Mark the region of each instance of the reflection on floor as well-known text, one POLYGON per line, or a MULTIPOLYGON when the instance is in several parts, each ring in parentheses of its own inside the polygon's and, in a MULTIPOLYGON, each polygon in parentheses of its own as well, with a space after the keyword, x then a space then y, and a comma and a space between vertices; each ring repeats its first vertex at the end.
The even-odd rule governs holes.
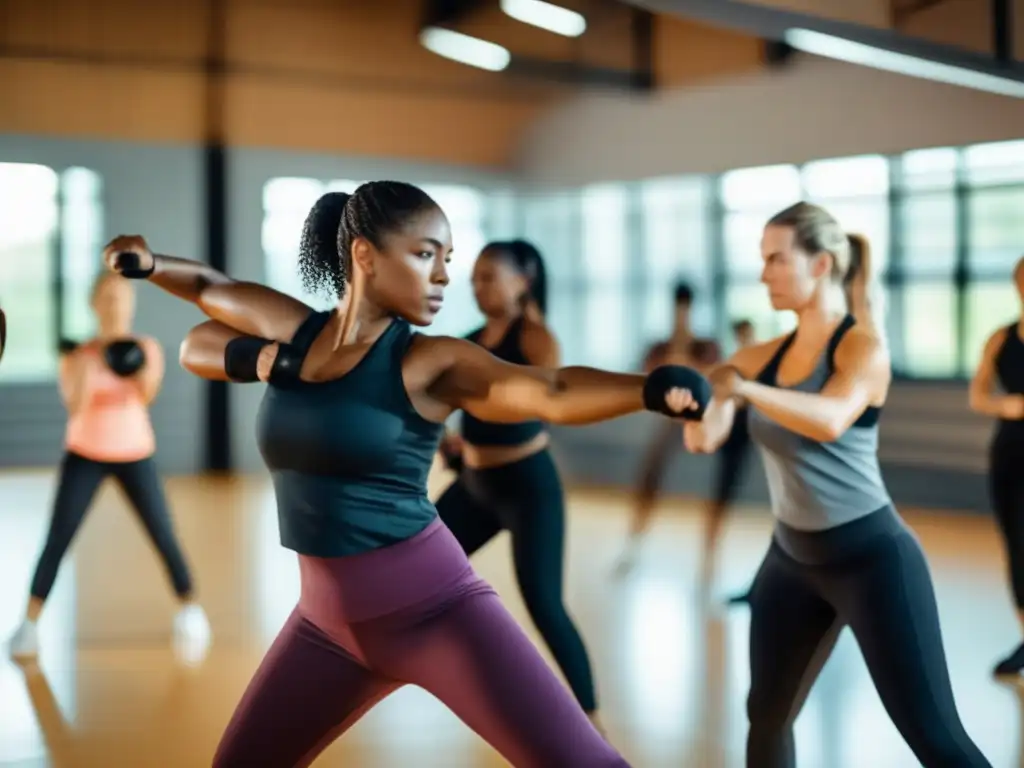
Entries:
MULTIPOLYGON (((162 572, 138 526, 115 489, 104 488, 63 569, 40 626, 43 648, 38 668, 23 668, 0 658, 0 766, 187 768, 208 766, 218 738, 256 664, 296 600, 299 581, 294 556, 279 547, 271 488, 264 478, 221 480, 177 478, 167 482, 178 522, 215 633, 214 645, 203 663, 192 668, 176 661, 167 643, 174 606, 162 572)), ((572 493, 567 598, 591 648, 608 735, 637 768, 742 766, 748 615, 743 607, 727 612, 703 599, 699 583, 699 520, 694 506, 679 503, 662 514, 637 566, 625 576, 612 575, 626 526, 626 499, 613 493, 572 493)), ((997 768, 1024 766, 1020 755, 1023 704, 1014 688, 994 683, 988 674, 994 659, 1019 639, 1004 584, 1002 551, 989 519, 917 513, 907 516, 927 547, 936 580, 955 690, 967 727, 997 768)), ((800 765, 809 768, 903 768, 917 764, 883 711, 852 638, 845 633, 796 724, 800 765)), ((481 768, 505 763, 428 694, 408 687, 381 704, 317 761, 318 766, 481 768)), ((32 569, 45 529, 53 479, 49 472, 0 475, 0 636, 7 637, 19 621, 32 569)), ((716 596, 745 587, 764 551, 770 524, 763 509, 740 509, 728 530, 714 589, 716 596)), ((506 539, 501 536, 475 558, 479 571, 499 589, 513 613, 527 621, 512 575, 506 539)))

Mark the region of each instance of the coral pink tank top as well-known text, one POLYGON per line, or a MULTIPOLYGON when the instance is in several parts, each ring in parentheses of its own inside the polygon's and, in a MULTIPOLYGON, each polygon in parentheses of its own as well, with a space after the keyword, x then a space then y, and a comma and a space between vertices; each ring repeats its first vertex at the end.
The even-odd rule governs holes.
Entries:
POLYGON ((77 411, 69 416, 65 437, 65 449, 87 459, 106 462, 128 462, 141 460, 152 456, 155 451, 155 437, 148 410, 135 381, 116 376, 104 362, 100 342, 93 341, 82 345, 73 353, 85 367, 82 401, 77 411))

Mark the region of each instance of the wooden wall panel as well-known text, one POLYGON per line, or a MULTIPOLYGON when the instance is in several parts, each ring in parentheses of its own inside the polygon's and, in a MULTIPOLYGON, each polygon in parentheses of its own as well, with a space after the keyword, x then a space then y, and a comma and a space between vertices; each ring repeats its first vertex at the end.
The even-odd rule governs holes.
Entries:
MULTIPOLYGON (((420 0, 227 0, 228 29, 226 50, 229 72, 225 81, 225 137, 228 144, 382 156, 498 168, 513 163, 526 127, 548 108, 575 91, 569 87, 525 82, 451 62, 423 50, 417 39, 422 4, 420 0)), ((142 141, 197 143, 205 137, 203 76, 208 10, 207 0, 5 0, 0 29, 0 131, 142 141)), ((476 32, 525 55, 628 69, 633 61, 629 8, 604 0, 578 0, 578 7, 591 10, 591 27, 583 38, 570 40, 509 19, 494 4, 469 17, 461 27, 468 33, 476 32)), ((657 70, 664 85, 682 85, 759 66, 758 42, 669 18, 658 22, 657 70)))
MULTIPOLYGON (((417 43, 419 0, 389 0, 385 4, 334 0, 230 0, 227 57, 233 68, 225 83, 226 139, 230 144, 387 156, 494 167, 507 165, 524 126, 552 101, 551 90, 526 86, 431 55, 417 43)), ((0 131, 129 140, 195 143, 204 139, 202 58, 205 54, 206 6, 197 0, 51 0, 7 0, 0 38, 0 131)))
POLYGON ((198 74, 178 71, 155 71, 61 62, 9 59, 0 59, 0 132, 159 142, 200 142, 203 136, 202 79, 198 74))
POLYGON ((539 113, 538 105, 518 100, 480 99, 409 90, 377 92, 371 89, 333 90, 242 77, 230 86, 227 133, 234 144, 246 146, 276 146, 315 151, 334 147, 348 154, 381 156, 497 168, 505 166, 524 129, 539 113))
POLYGON ((655 65, 659 86, 669 88, 695 85, 721 78, 757 71, 763 67, 763 43, 756 38, 683 20, 675 17, 657 17, 655 28, 655 65))

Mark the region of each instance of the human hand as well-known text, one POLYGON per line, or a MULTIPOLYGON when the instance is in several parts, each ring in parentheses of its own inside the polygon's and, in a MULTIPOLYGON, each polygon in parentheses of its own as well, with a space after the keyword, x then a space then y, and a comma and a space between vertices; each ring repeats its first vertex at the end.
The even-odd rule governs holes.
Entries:
POLYGON ((119 274, 124 274, 129 271, 137 273, 151 272, 155 264, 155 258, 144 238, 139 235, 120 235, 108 243, 103 250, 103 262, 108 269, 119 274))

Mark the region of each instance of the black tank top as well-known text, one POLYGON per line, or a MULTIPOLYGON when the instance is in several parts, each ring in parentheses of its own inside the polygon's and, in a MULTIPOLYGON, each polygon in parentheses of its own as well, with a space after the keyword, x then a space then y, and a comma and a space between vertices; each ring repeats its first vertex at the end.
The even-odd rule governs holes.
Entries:
MULTIPOLYGON (((514 446, 524 444, 544 431, 545 427, 544 423, 538 420, 531 420, 518 423, 496 423, 483 421, 464 411, 461 422, 461 433, 464 440, 471 445, 480 446, 514 446)), ((496 347, 487 349, 498 358, 514 364, 530 365, 522 351, 520 341, 524 318, 520 317, 512 323, 496 347)), ((485 328, 480 328, 468 335, 467 339, 477 344, 485 328)))
MULTIPOLYGON (((267 386, 257 421, 257 442, 275 486, 282 546, 303 554, 325 558, 352 555, 404 541, 425 529, 438 514, 427 496, 427 478, 444 424, 427 421, 412 406, 402 378, 402 361, 415 335, 407 322, 395 319, 355 367, 340 379, 318 383, 299 382, 287 387, 267 386)), ((329 319, 330 312, 313 312, 296 333, 293 343, 305 354, 329 319)))
MULTIPOLYGON (((1020 337, 1017 321, 1006 328, 1006 336, 995 358, 994 366, 1000 386, 1005 393, 1013 395, 1024 395, 1024 342, 1020 337)), ((1024 421, 1000 419, 997 434, 1002 437, 1024 442, 1024 421)))

